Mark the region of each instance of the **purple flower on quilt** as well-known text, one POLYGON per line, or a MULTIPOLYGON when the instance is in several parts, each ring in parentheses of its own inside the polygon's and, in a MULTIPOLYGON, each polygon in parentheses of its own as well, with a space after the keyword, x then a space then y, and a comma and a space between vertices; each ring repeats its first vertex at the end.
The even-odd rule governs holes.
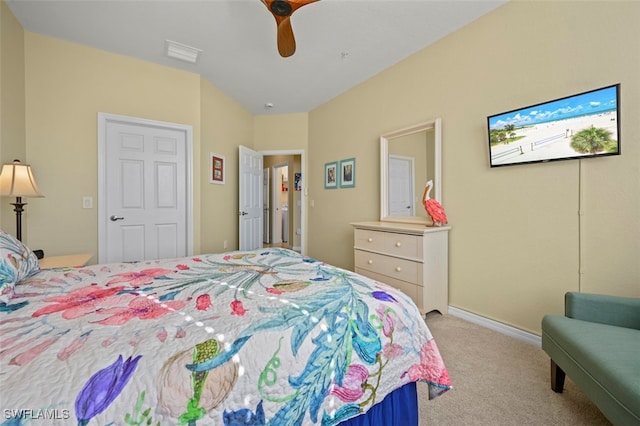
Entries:
POLYGON ((371 293, 373 297, 379 300, 389 302, 397 302, 397 300, 390 294, 384 291, 374 291, 371 293))
POLYGON ((78 425, 86 425, 94 417, 106 409, 116 398, 124 388, 137 367, 138 362, 142 355, 139 355, 132 360, 130 356, 126 361, 120 354, 117 360, 112 364, 94 374, 87 382, 76 398, 75 405, 76 416, 78 420, 78 425))
POLYGON ((334 395, 335 395, 344 402, 352 402, 356 401, 362 397, 364 392, 363 384, 366 383, 369 376, 369 372, 367 368, 360 364, 354 364, 349 366, 347 372, 344 377, 342 382, 342 386, 338 386, 334 383, 333 389, 329 392, 334 395))

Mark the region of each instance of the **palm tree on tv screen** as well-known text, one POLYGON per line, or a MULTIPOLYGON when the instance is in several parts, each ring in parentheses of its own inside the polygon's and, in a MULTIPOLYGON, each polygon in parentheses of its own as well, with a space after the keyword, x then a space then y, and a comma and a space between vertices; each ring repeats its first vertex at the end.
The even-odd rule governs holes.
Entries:
POLYGON ((615 141, 611 139, 612 133, 608 130, 591 126, 590 128, 584 129, 578 132, 572 137, 571 146, 577 152, 584 154, 588 153, 593 154, 604 151, 615 152, 617 148, 615 141))

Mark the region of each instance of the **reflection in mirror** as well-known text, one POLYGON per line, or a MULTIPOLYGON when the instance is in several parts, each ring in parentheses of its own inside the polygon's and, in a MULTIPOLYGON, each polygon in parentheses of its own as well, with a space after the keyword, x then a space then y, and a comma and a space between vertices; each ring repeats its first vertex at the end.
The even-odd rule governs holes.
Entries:
POLYGON ((381 136, 381 221, 387 221, 420 223, 431 224, 431 219, 423 208, 422 200, 427 180, 433 180, 435 186, 430 196, 441 202, 441 123, 439 118, 393 132, 381 136))

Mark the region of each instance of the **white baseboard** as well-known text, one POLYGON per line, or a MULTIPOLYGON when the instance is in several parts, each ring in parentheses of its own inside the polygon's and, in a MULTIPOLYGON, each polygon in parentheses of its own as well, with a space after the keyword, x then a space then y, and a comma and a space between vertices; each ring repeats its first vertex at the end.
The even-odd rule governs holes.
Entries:
POLYGON ((541 345, 541 337, 536 335, 519 329, 469 312, 449 305, 448 310, 449 315, 455 316, 470 322, 493 330, 533 345, 540 347, 541 345))

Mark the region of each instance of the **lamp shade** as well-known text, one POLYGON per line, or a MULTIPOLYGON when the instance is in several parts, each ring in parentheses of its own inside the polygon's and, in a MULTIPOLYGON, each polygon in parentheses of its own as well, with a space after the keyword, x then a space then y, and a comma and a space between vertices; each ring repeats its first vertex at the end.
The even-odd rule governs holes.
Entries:
POLYGON ((14 160, 12 163, 4 164, 0 173, 0 196, 25 197, 44 197, 39 191, 32 172, 30 165, 21 163, 19 160, 14 160))

